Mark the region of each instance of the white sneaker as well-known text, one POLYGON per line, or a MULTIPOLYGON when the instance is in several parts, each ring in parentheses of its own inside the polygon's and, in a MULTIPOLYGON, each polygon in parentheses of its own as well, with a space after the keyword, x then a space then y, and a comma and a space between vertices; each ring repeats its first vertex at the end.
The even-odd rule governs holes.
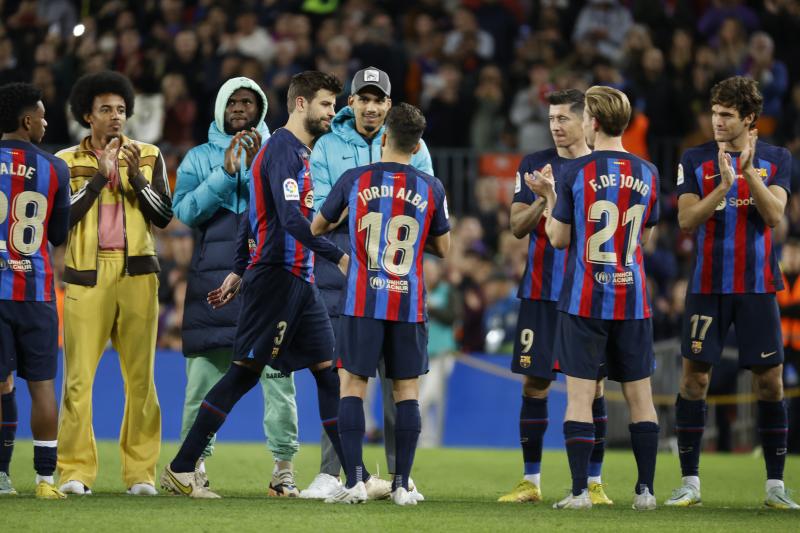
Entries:
POLYGON ((684 484, 679 488, 674 490, 670 498, 663 503, 667 506, 681 507, 698 506, 702 505, 700 490, 692 485, 688 484, 684 484))
POLYGON ((364 482, 368 499, 373 500, 377 500, 388 499, 392 493, 391 487, 392 485, 390 481, 379 478, 373 474, 369 479, 364 482))
POLYGON ((294 472, 290 469, 283 469, 273 473, 268 492, 269 496, 278 497, 289 497, 294 498, 299 496, 299 492, 295 484, 294 477, 294 472))
POLYGON ((348 504, 355 504, 364 503, 368 499, 367 494, 367 490, 364 482, 358 482, 355 486, 349 489, 342 485, 340 487, 336 494, 325 499, 325 503, 348 504))
POLYGON ((59 491, 65 494, 87 495, 91 495, 92 493, 91 489, 83 484, 82 482, 75 480, 70 480, 60 486, 59 491))
POLYGON ((186 496, 193 498, 204 499, 219 499, 220 496, 208 489, 202 486, 195 472, 176 472, 172 471, 170 465, 167 464, 160 478, 160 482, 163 489, 174 494, 186 496))
POLYGON ((155 496, 158 494, 157 491, 153 485, 148 483, 136 483, 128 489, 127 493, 131 495, 144 496, 155 496))
POLYGON ((391 493, 391 499, 396 505, 405 506, 412 506, 417 505, 417 501, 412 495, 409 491, 402 487, 399 487, 391 493))
POLYGON ((639 487, 641 491, 639 494, 635 494, 632 506, 633 510, 655 510, 657 505, 655 496, 651 494, 649 488, 643 485, 639 487))
POLYGON ((421 502, 425 500, 424 495, 419 491, 414 482, 412 478, 409 477, 409 492, 410 496, 416 500, 417 502, 421 502))
POLYGON ((592 509, 592 504, 588 490, 589 489, 584 489, 579 496, 573 495, 571 491, 569 493, 565 498, 553 505, 553 509, 592 509))
POLYGON ((339 479, 331 475, 324 473, 319 473, 307 488, 301 491, 299 497, 303 499, 326 499, 336 494, 342 486, 342 485, 339 479))

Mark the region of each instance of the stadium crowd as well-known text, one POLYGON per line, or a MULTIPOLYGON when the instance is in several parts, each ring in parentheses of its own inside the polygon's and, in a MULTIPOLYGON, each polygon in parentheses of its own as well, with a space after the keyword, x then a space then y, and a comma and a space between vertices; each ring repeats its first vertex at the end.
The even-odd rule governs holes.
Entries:
MULTIPOLYGON (((393 81, 393 100, 419 104, 428 119, 425 139, 433 154, 442 149, 461 148, 479 153, 506 152, 526 153, 552 146, 548 125, 546 95, 555 89, 603 84, 624 90, 634 104, 635 115, 624 137, 627 149, 652 160, 662 171, 662 215, 657 238, 647 246, 647 274, 654 303, 656 340, 678 335, 687 275, 693 255, 693 240, 677 228, 674 176, 679 150, 712 138, 708 94, 713 83, 735 73, 758 79, 766 101, 758 126, 760 138, 788 147, 796 157, 800 152, 800 64, 790 58, 800 45, 800 2, 793 0, 714 0, 640 1, 510 0, 326 1, 267 0, 257 1, 165 0, 160 2, 11 0, 0 3, 0 83, 30 81, 42 88, 49 125, 44 142, 54 148, 78 142, 87 132, 68 115, 67 95, 78 76, 110 68, 128 75, 137 90, 135 112, 127 127, 131 137, 160 146, 174 190, 176 168, 189 148, 204 142, 216 92, 225 80, 239 74, 258 81, 270 101, 266 122, 272 130, 286 121, 286 92, 291 76, 309 67, 332 73, 348 84, 356 70, 370 64, 385 69, 393 81)), ((491 179, 463 180, 476 199, 474 212, 457 212, 452 251, 444 263, 439 283, 453 290, 456 313, 445 313, 443 325, 453 324, 458 348, 466 352, 497 351, 511 345, 516 315, 516 287, 525 261, 526 241, 515 239, 508 228, 508 208, 491 179)), ((176 220, 158 234, 161 263, 159 346, 179 350, 187 267, 192 251, 192 232, 176 220)), ((800 236, 800 196, 794 195, 776 235, 780 243, 800 236)), ((453 349, 452 339, 445 339, 443 352, 453 349)), ((345 105, 346 85, 337 107, 345 105)), ((796 158, 793 184, 800 174, 796 158)))

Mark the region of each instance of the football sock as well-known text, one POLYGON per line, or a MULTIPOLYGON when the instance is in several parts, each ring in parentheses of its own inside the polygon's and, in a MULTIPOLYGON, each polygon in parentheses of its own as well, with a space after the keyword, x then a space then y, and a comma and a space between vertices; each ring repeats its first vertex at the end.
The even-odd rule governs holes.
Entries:
POLYGON ((178 453, 170 465, 174 472, 192 472, 206 447, 215 433, 219 430, 228 414, 241 397, 258 383, 260 374, 236 364, 232 364, 226 373, 209 392, 201 404, 197 416, 184 441, 178 453))
POLYGON ((34 469, 39 476, 48 477, 52 476, 57 464, 57 440, 47 441, 33 440, 34 450, 34 469))
POLYGON ((409 478, 413 463, 417 444, 421 429, 421 417, 418 400, 405 400, 396 403, 396 420, 395 431, 396 453, 396 470, 392 486, 393 491, 401 486, 408 490, 409 478))
POLYGON ((593 400, 592 410, 594 429, 594 443, 589 465, 588 474, 590 478, 600 478, 604 456, 605 444, 605 439, 607 431, 607 419, 606 404, 604 396, 593 400))
POLYGON ((587 473, 589 460, 593 446, 594 440, 594 427, 592 423, 588 423, 571 421, 565 421, 563 425, 566 447, 572 479, 572 494, 576 496, 580 495, 583 490, 587 489, 587 473))
POLYGON ((638 477, 635 488, 637 494, 641 494, 641 489, 644 485, 649 489, 650 493, 654 495, 654 490, 653 483, 654 479, 658 446, 659 427, 657 423, 651 422, 637 422, 629 425, 632 447, 637 465, 638 473, 638 477))
POLYGON ((682 476, 698 476, 702 437, 706 421, 707 409, 705 400, 687 400, 678 395, 676 402, 676 428, 682 476))
POLYGON ((543 441, 543 437, 548 425, 548 417, 547 398, 541 399, 523 396, 522 401, 519 424, 520 441, 523 457, 525 478, 538 486, 538 479, 534 482, 534 476, 538 477, 540 473, 543 441))
POLYGON ((346 487, 351 488, 361 481, 365 479, 363 471, 362 447, 365 430, 365 417, 362 398, 354 396, 348 396, 340 399, 339 404, 338 426, 342 452, 342 462, 346 476, 346 487))
POLYGON ((769 401, 758 401, 758 410, 757 414, 758 428, 761 439, 768 480, 782 480, 787 450, 788 426, 788 418, 787 407, 784 401, 773 402, 769 401))
POLYGON ((18 416, 16 398, 15 394, 16 387, 10 392, 0 396, 0 400, 2 408, 2 420, 0 420, 0 472, 9 473, 10 463, 13 451, 18 421, 18 416))

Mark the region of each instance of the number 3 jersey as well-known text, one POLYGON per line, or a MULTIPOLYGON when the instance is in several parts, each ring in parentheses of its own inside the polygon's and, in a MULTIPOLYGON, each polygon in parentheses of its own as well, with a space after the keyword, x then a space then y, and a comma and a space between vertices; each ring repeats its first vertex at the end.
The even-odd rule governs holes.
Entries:
MULTIPOLYGON (((690 292, 708 294, 773 293, 783 288, 783 282, 773 241, 772 232, 758 212, 752 197, 748 183, 741 174, 738 153, 730 153, 737 178, 724 199, 716 208, 712 216, 697 229, 696 238, 697 257, 690 279, 690 292)), ((677 195, 692 193, 702 198, 711 193, 721 181, 718 163, 718 146, 714 141, 688 150, 684 153, 678 170, 677 195)), ((777 185, 790 192, 791 155, 787 149, 758 141, 752 165, 767 187, 777 185)))
POLYGON ((63 243, 67 236, 70 201, 69 196, 69 170, 65 162, 27 142, 3 139, 0 143, 0 300, 29 301, 51 301, 55 299, 53 283, 53 270, 48 249, 48 241, 57 246, 63 243))
POLYGON ((611 320, 643 319, 652 316, 646 289, 646 280, 640 243, 644 228, 655 225, 658 220, 658 172, 652 164, 630 153, 614 151, 597 151, 562 165, 562 173, 557 182, 558 195, 553 217, 561 222, 572 225, 566 272, 558 306, 559 310, 582 317, 611 320))
POLYGON ((444 188, 439 180, 410 166, 396 163, 378 163, 346 171, 334 186, 321 209, 321 213, 327 221, 338 221, 345 209, 349 209, 348 220, 351 248, 350 260, 343 311, 346 315, 405 322, 421 322, 427 319, 425 307, 425 290, 423 278, 423 253, 428 235, 442 236, 450 230, 444 188))

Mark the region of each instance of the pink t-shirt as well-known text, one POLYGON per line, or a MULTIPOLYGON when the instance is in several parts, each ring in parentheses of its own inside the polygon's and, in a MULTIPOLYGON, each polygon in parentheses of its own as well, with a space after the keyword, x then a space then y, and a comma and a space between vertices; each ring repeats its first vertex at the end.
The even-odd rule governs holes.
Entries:
MULTIPOLYGON (((109 181, 99 196, 99 249, 104 250, 125 250, 124 228, 123 199, 119 183, 118 163, 109 175, 109 181)), ((102 150, 94 150, 99 160, 102 155, 102 150)))

